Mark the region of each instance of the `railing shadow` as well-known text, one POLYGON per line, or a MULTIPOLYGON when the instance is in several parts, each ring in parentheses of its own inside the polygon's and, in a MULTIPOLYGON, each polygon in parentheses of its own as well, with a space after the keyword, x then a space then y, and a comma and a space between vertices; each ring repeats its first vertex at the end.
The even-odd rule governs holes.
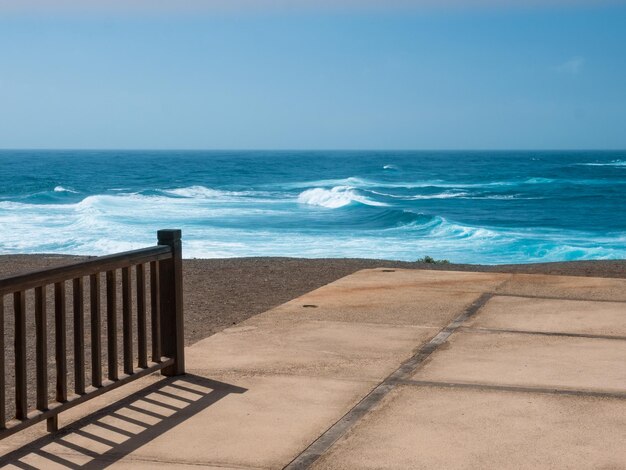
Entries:
POLYGON ((49 468, 86 469, 100 469, 109 466, 230 394, 244 393, 248 389, 190 374, 182 376, 166 378, 113 404, 83 418, 52 434, 40 438, 0 458, 0 464, 28 470, 49 468))

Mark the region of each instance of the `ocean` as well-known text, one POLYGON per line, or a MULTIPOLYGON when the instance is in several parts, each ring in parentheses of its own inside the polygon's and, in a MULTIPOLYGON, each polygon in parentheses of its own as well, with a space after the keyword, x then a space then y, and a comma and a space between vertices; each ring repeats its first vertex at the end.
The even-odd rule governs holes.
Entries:
POLYGON ((210 258, 255 256, 326 257, 362 257, 412 261, 426 256, 458 263, 491 264, 626 258, 626 152, 568 151, 383 151, 78 151, 2 150, 0 154, 0 253, 57 253, 101 255, 155 244, 157 228, 182 228, 185 258, 210 258))

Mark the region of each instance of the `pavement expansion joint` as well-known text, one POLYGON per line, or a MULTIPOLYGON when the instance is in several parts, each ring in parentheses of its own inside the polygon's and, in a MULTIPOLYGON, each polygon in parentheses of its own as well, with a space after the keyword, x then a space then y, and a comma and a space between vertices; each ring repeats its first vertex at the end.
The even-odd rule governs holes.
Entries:
POLYGON ((500 292, 496 290, 491 292, 492 295, 498 297, 513 297, 530 299, 553 300, 558 300, 579 301, 588 302, 611 303, 626 303, 626 300, 604 299, 593 298, 585 297, 569 297, 565 298, 562 296, 536 295, 531 295, 527 294, 504 292, 500 292))
POLYGON ((626 400, 626 392, 611 392, 595 391, 575 389, 568 389, 548 387, 532 387, 476 383, 428 381, 412 380, 399 380, 395 383, 399 385, 404 385, 426 387, 438 387, 464 389, 485 390, 493 391, 516 392, 533 393, 576 396, 581 397, 614 398, 626 400))
POLYGON ((508 329, 477 327, 467 326, 460 326, 461 331, 466 331, 478 333, 492 334, 506 333, 530 335, 555 336, 560 337, 588 338, 591 339, 603 339, 623 341, 626 341, 626 336, 606 335, 579 333, 557 332, 528 330, 508 329))

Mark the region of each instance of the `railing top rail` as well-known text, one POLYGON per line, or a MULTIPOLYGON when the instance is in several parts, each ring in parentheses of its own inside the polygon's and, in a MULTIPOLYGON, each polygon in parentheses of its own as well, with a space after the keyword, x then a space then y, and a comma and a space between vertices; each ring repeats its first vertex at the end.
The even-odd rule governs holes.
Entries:
POLYGON ((171 258, 172 250, 170 246, 161 245, 104 256, 62 266, 32 272, 10 277, 0 278, 0 296, 48 284, 70 280, 74 278, 148 262, 171 258))

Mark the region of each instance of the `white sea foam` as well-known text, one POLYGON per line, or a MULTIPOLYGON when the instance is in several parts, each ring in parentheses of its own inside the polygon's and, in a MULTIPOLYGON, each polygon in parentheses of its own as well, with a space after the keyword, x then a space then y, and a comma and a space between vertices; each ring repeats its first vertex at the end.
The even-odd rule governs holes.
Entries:
MULTIPOLYGON (((353 204, 384 206, 385 197, 396 196, 350 185, 337 185, 331 188, 318 187, 292 193, 291 198, 278 191, 272 194, 277 204, 268 205, 262 201, 263 192, 216 193, 199 189, 196 197, 152 191, 151 195, 135 193, 112 193, 88 196, 76 204, 34 204, 12 201, 0 201, 0 226, 7 229, 0 232, 0 253, 35 252, 87 254, 105 254, 154 244, 154 230, 174 225, 184 229, 184 257, 289 256, 320 257, 368 257, 411 260, 427 255, 456 262, 502 263, 582 259, 623 258, 626 254, 626 231, 604 235, 567 230, 530 227, 523 229, 472 225, 430 214, 411 217, 398 216, 399 209, 390 204, 382 210, 354 211, 310 211, 310 206, 337 208, 353 204), (353 222, 353 215, 364 230, 340 227, 343 221, 353 222), (293 229, 302 214, 305 230, 293 229), (317 218, 336 222, 321 227, 316 224, 317 218), (298 206, 297 201, 308 206, 298 206)), ((523 196, 516 194, 485 194, 478 190, 447 189, 430 191, 431 195, 408 195, 429 198, 506 198, 523 196)))
POLYGON ((59 185, 54 188, 54 192, 61 192, 72 193, 76 194, 79 192, 70 188, 66 188, 62 186, 59 185))
POLYGON ((626 161, 619 160, 615 160, 611 162, 601 163, 579 163, 576 165, 589 166, 600 166, 621 167, 625 167, 626 169, 626 161))
POLYGON ((372 200, 364 196, 358 194, 355 189, 349 186, 336 186, 331 189, 317 188, 310 189, 303 192, 298 196, 298 203, 331 208, 339 208, 350 204, 354 202, 372 206, 387 206, 387 204, 372 200))
POLYGON ((477 194, 465 191, 456 192, 452 191, 443 191, 445 192, 426 195, 400 195, 387 193, 371 190, 365 190, 366 192, 377 195, 390 198, 409 201, 414 200, 445 199, 455 198, 464 199, 476 199, 499 200, 508 200, 521 199, 525 200, 538 199, 544 199, 540 197, 526 197, 520 194, 497 194, 485 195, 477 194))
MULTIPOLYGON (((550 178, 536 177, 523 180, 494 181, 481 183, 447 182, 440 180, 408 181, 388 182, 390 181, 376 181, 358 177, 349 177, 347 178, 306 181, 280 184, 281 188, 287 189, 312 188, 327 188, 341 186, 348 186, 355 189, 370 189, 375 188, 379 189, 383 188, 394 189, 438 188, 447 189, 472 189, 506 187, 512 187, 527 184, 548 184, 558 181, 550 178)), ((269 185, 274 187, 278 185, 269 185)))
POLYGON ((282 189, 292 189, 324 187, 347 186, 361 188, 380 186, 378 182, 372 181, 357 177, 346 177, 348 178, 328 179, 306 181, 302 181, 287 183, 273 183, 266 186, 282 189))
POLYGON ((241 193, 217 190, 198 185, 193 186, 164 190, 161 192, 168 194, 188 198, 197 198, 218 199, 226 197, 241 195, 241 193))
POLYGON ((479 196, 472 196, 464 198, 466 199, 476 199, 497 200, 536 200, 545 199, 542 197, 526 197, 518 194, 514 195, 499 195, 495 195, 479 196))
POLYGON ((538 177, 534 177, 528 179, 523 182, 526 184, 548 184, 554 182, 555 180, 550 178, 538 177))
MULTIPOLYGON (((565 259, 618 258, 626 256, 624 248, 626 233, 615 233, 605 237, 582 232, 530 228, 526 230, 476 226, 461 223, 437 216, 419 218, 415 222, 385 229, 376 234, 363 232, 319 231, 314 232, 282 230, 243 224, 234 228, 225 227, 223 221, 250 217, 279 217, 279 221, 294 216, 293 207, 285 212, 273 212, 264 207, 255 212, 255 205, 233 208, 228 204, 221 206, 201 199, 134 195, 93 195, 76 204, 30 204, 0 201, 0 226, 9 228, 0 233, 0 252, 47 252, 83 254, 104 254, 152 245, 154 241, 154 230, 174 224, 184 229, 184 257, 291 256, 318 257, 368 257, 411 260, 427 255, 457 262, 499 263, 527 261, 556 261, 565 259)), ((337 188, 334 193, 345 194, 351 192, 360 198, 364 197, 352 188, 337 188)), ((324 201, 336 205, 331 197, 324 201)))
POLYGON ((428 195, 398 195, 387 193, 371 190, 365 190, 366 192, 377 195, 396 199, 405 200, 419 200, 438 199, 459 198, 466 197, 470 195, 470 193, 464 192, 459 192, 445 191, 441 193, 432 194, 428 195))
POLYGON ((466 192, 453 192, 448 191, 436 194, 428 195, 415 195, 406 197, 407 200, 421 200, 436 199, 440 199, 461 198, 468 197, 470 194, 466 192))
POLYGON ((269 199, 278 194, 266 191, 236 191, 220 190, 197 185, 186 187, 161 190, 162 194, 183 198, 212 200, 217 201, 230 201, 239 200, 244 198, 249 201, 253 199, 257 202, 273 202, 269 199))

